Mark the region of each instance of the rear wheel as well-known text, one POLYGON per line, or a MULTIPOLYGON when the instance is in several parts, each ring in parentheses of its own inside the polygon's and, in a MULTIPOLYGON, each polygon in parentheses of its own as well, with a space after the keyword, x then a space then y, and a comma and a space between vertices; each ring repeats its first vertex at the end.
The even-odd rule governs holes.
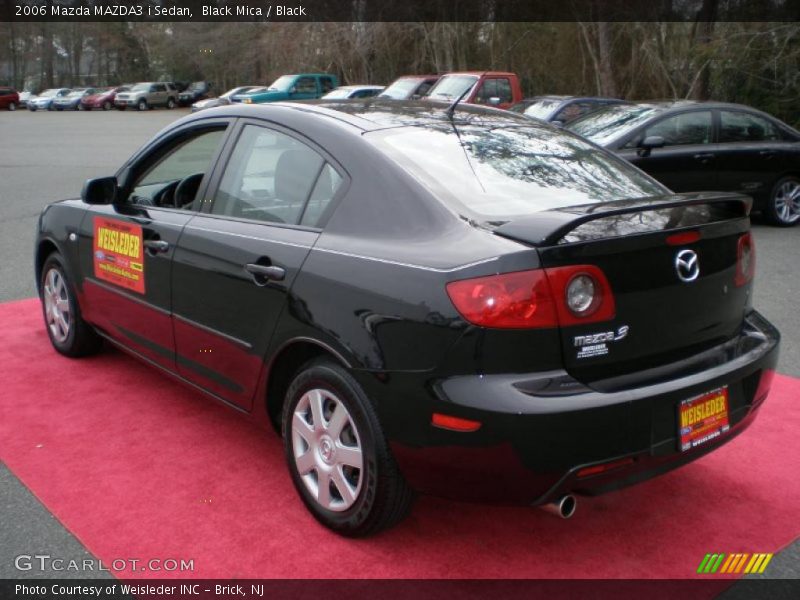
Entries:
POLYGON ((800 178, 793 176, 787 176, 779 180, 774 187, 765 211, 765 215, 769 222, 775 225, 784 227, 793 226, 800 222, 800 178))
POLYGON ((315 360, 305 365, 298 373, 287 392, 282 421, 286 460, 293 482, 305 505, 319 522, 338 533, 350 537, 360 537, 370 535, 394 525, 408 513, 413 499, 413 494, 398 469, 382 431, 374 408, 355 379, 343 368, 329 360, 315 360))
POLYGON ((171 109, 175 108, 175 103, 174 99, 170 97, 167 102, 167 109, 171 109))
POLYGON ((53 346, 57 351, 67 356, 76 357, 88 355, 96 352, 102 347, 102 340, 90 325, 83 320, 73 287, 67 276, 61 256, 57 253, 53 253, 46 259, 42 272, 40 292, 44 319, 48 335, 53 346))
POLYGON ((10 111, 14 111, 18 108, 17 107, 16 103, 12 102, 10 104, 9 102, 8 109, 10 111))

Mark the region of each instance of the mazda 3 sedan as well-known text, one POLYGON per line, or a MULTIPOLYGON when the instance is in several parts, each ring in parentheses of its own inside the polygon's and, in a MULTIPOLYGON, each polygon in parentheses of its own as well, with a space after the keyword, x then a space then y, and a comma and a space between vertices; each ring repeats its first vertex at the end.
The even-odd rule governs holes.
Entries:
POLYGON ((742 105, 711 102, 680 101, 611 106, 591 113, 568 124, 569 129, 608 149, 613 150, 675 191, 723 190, 744 193, 753 196, 756 209, 760 210, 768 221, 777 226, 792 226, 800 223, 800 132, 767 114, 742 105))
POLYGON ((379 100, 222 106, 182 118, 159 133, 112 176, 86 182, 81 197, 50 204, 39 218, 35 266, 47 334, 57 351, 72 358, 97 352, 106 341, 282 434, 289 474, 303 502, 320 522, 342 535, 366 536, 394 524, 408 512, 415 491, 478 501, 543 505, 568 518, 577 498, 639 482, 694 460, 725 443, 750 426, 768 393, 778 355, 779 333, 751 306, 755 251, 749 228, 750 199, 731 193, 675 194, 622 159, 558 128, 492 108, 379 100))

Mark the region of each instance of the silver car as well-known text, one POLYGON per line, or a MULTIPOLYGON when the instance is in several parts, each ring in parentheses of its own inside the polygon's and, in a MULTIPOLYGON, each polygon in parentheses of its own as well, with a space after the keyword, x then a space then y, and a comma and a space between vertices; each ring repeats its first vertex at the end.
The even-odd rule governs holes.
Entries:
POLYGON ((117 94, 114 101, 115 105, 118 109, 135 108, 142 111, 159 106, 163 106, 169 109, 174 108, 178 103, 178 91, 170 82, 143 82, 135 85, 128 91, 117 94))
POLYGON ((42 110, 54 110, 53 101, 57 98, 64 97, 72 91, 68 88, 54 88, 46 90, 37 96, 34 96, 28 99, 27 106, 29 110, 34 111, 41 109, 42 110))

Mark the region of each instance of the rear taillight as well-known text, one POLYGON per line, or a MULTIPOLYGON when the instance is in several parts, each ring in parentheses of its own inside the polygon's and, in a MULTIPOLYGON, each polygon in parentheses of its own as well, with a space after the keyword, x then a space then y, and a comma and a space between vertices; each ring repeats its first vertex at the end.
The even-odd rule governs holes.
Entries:
POLYGON ((498 328, 538 328, 557 327, 558 324, 553 299, 544 270, 528 270, 458 281, 448 283, 446 289, 451 300, 462 317, 471 323, 485 327, 498 328))
POLYGON ((742 286, 752 281, 754 275, 756 258, 754 241, 751 233, 749 232, 739 237, 737 245, 737 257, 735 281, 735 286, 742 286))
POLYGON ((615 312, 614 296, 607 279, 600 269, 590 264, 515 272, 447 283, 447 292, 454 305, 463 318, 476 325, 493 328, 553 328, 558 326, 583 324, 613 319, 615 312))
POLYGON ((577 325, 612 320, 615 315, 615 301, 610 285, 605 275, 598 267, 591 265, 578 265, 545 269, 554 297, 560 300, 556 304, 559 322, 561 326, 577 325))

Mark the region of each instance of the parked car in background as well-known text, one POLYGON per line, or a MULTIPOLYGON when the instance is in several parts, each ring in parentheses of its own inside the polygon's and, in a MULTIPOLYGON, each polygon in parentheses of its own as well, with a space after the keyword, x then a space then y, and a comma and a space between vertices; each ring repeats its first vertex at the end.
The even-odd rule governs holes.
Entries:
POLYGON ((195 102, 208 98, 211 94, 212 87, 210 83, 206 81, 196 81, 198 82, 193 82, 184 90, 179 93, 179 106, 189 106, 195 102))
POLYGON ((54 99, 52 105, 54 109, 59 111, 68 110, 77 110, 81 108, 81 101, 83 98, 94 94, 96 90, 93 88, 73 88, 68 94, 54 99))
POLYGON ((547 95, 528 98, 511 106, 508 110, 522 114, 526 116, 562 125, 570 122, 590 112, 606 106, 620 104, 631 104, 627 101, 613 98, 547 95))
POLYGON ((233 88, 218 97, 204 99, 192 104, 191 111, 196 112, 206 109, 221 106, 229 105, 231 102, 231 97, 238 94, 245 94, 260 89, 267 89, 262 86, 241 86, 239 87, 233 88))
POLYGON ((341 86, 321 97, 324 99, 358 99, 374 97, 379 94, 384 90, 384 86, 364 85, 350 85, 346 86, 341 86))
POLYGON ((800 132, 767 114, 742 105, 711 102, 678 101, 613 106, 595 111, 569 124, 568 128, 596 143, 619 154, 675 191, 721 190, 742 192, 754 197, 754 209, 761 210, 768 221, 777 226, 791 226, 800 222, 800 132))
POLYGON ((396 79, 380 93, 379 97, 384 98, 397 100, 416 99, 423 97, 438 80, 439 75, 406 75, 396 79))
POLYGON ((72 91, 68 88, 52 88, 44 91, 40 94, 29 98, 27 105, 28 109, 32 111, 41 110, 53 110, 53 102, 56 98, 60 98, 65 96, 72 91))
POLYGON ((18 92, 12 88, 0 86, 0 109, 6 109, 12 111, 16 110, 20 104, 20 100, 18 92))
POLYGON ((143 82, 132 86, 130 90, 116 94, 114 103, 116 107, 123 110, 127 108, 136 108, 142 111, 161 106, 171 109, 178 105, 178 92, 171 82, 143 82))
POLYGON ((230 99, 235 103, 255 104, 287 100, 317 99, 339 86, 336 75, 321 73, 315 74, 300 74, 284 75, 275 80, 270 86, 244 94, 235 95, 230 99))
POLYGON ((94 93, 81 98, 80 109, 85 110, 99 109, 108 110, 114 107, 114 103, 117 93, 124 92, 130 90, 130 85, 125 85, 121 86, 96 89, 94 93))
POLYGON ((523 99, 520 83, 517 75, 509 72, 477 71, 473 72, 459 72, 444 74, 428 92, 424 98, 452 102, 464 95, 461 102, 471 104, 479 104, 492 106, 500 108, 507 108, 523 99))
POLYGON ((21 92, 19 92, 19 107, 27 108, 27 104, 30 99, 36 95, 33 91, 28 90, 24 90, 21 92))

